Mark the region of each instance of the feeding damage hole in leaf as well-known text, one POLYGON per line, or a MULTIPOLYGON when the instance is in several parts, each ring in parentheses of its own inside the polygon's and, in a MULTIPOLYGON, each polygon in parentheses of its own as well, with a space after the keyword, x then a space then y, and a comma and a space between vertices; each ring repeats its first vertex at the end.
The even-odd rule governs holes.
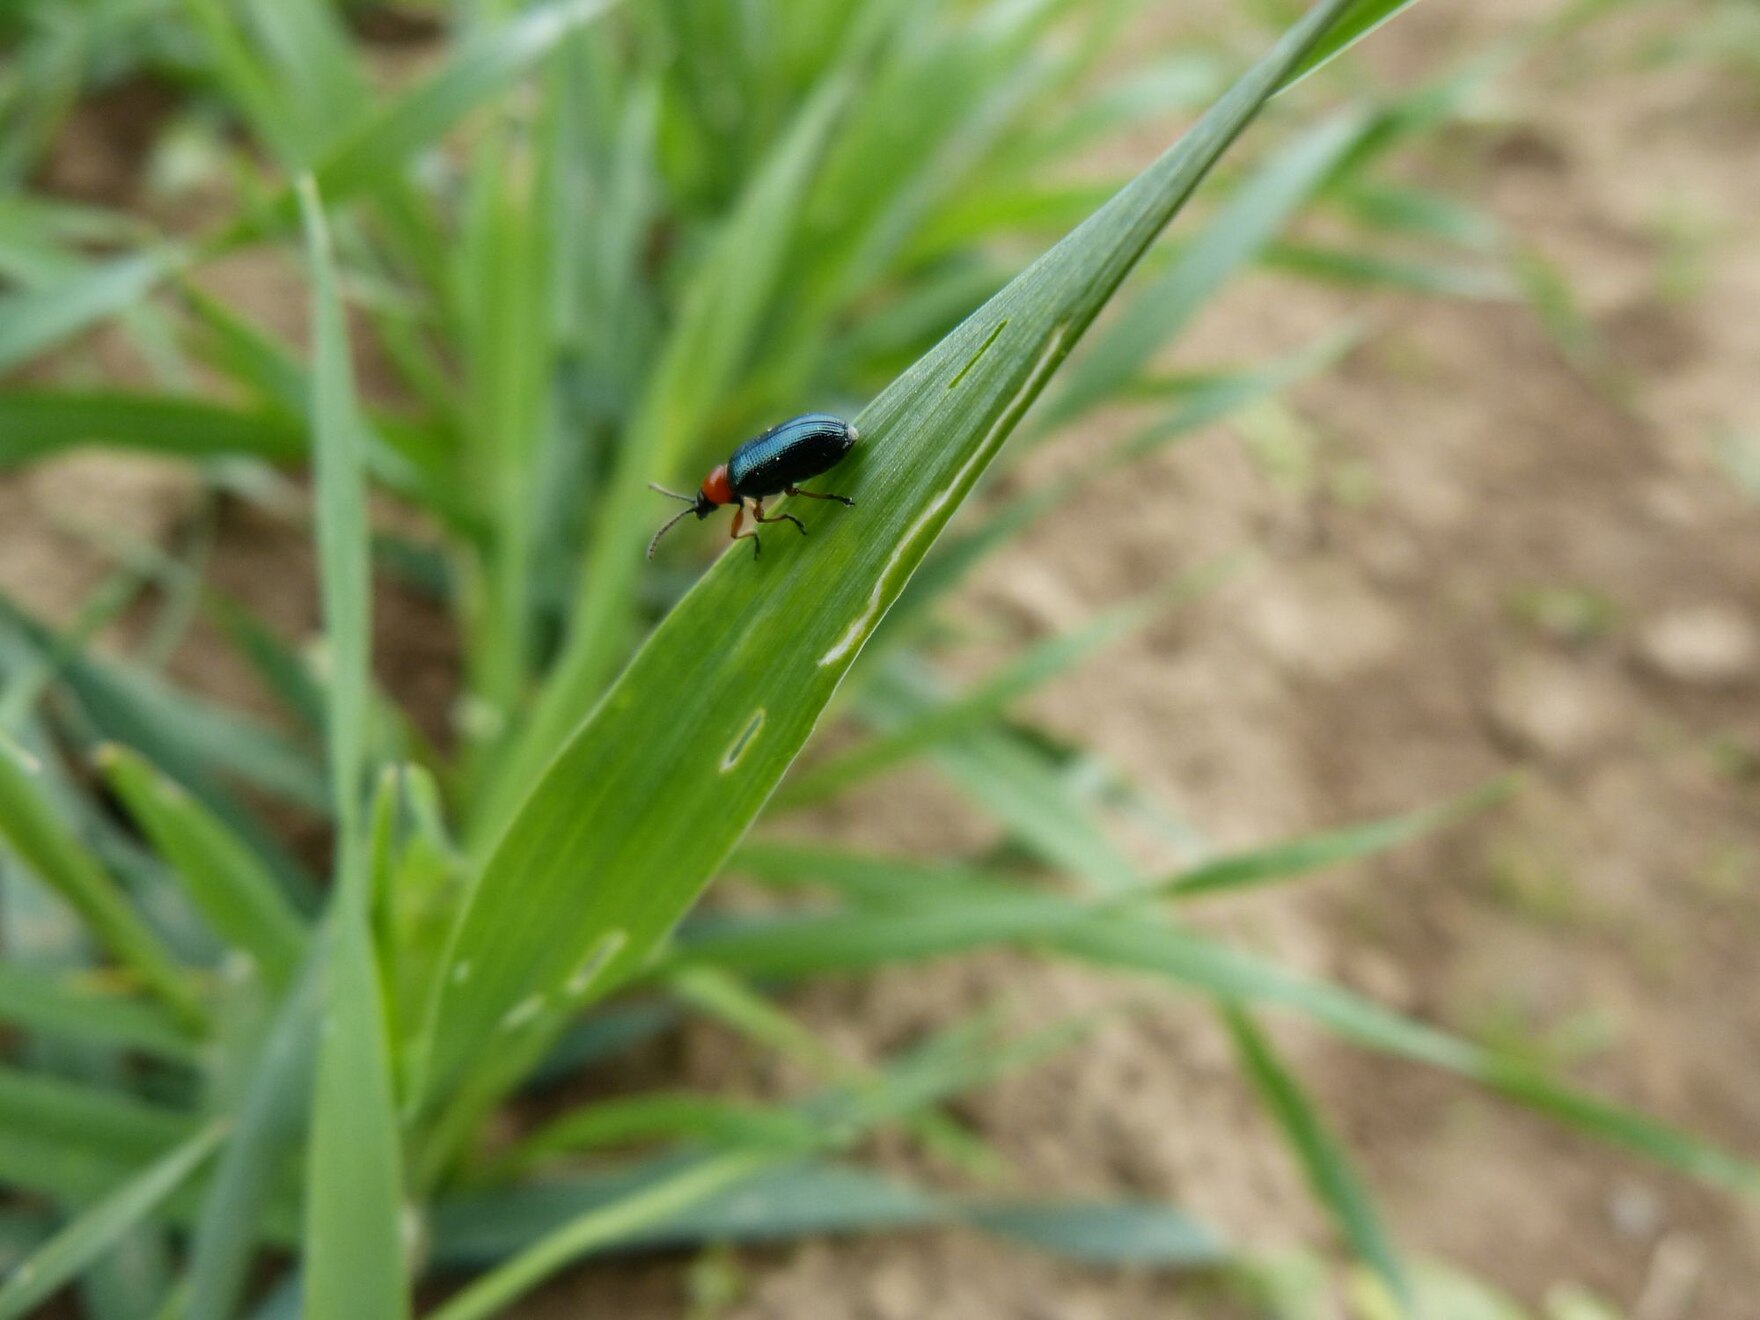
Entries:
POLYGON ((515 1005, 504 1014, 500 1024, 502 1031, 512 1031, 538 1018, 545 1007, 545 996, 537 993, 524 999, 515 1005))
POLYGON ((579 998, 585 995, 605 968, 622 949, 628 940, 628 932, 621 928, 610 931, 595 943, 591 951, 570 977, 565 986, 565 994, 570 998, 579 998))
POLYGON ((1006 318, 997 324, 972 356, 955 376, 948 382, 947 389, 951 390, 958 386, 965 377, 989 350, 1009 323, 1006 318))
POLYGON ((751 716, 746 725, 724 753, 720 766, 721 772, 725 774, 735 767, 762 728, 766 718, 765 708, 758 708, 751 716))
MULTIPOLYGON (((819 668, 836 664, 850 658, 879 620, 889 586, 917 540, 931 525, 956 492, 963 497, 965 487, 995 453, 1067 351, 1069 336, 1069 321, 1063 318, 1052 327, 1034 365, 1009 402, 994 419, 987 433, 946 487, 937 492, 910 527, 901 536, 877 578, 865 606, 836 643, 818 661, 819 668)), ((993 341, 1007 323, 1005 319, 987 342, 993 341)))

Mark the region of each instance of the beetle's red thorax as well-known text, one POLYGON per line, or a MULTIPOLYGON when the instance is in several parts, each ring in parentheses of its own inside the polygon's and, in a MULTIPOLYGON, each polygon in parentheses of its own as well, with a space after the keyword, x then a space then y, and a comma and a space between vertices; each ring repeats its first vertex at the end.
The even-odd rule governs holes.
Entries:
POLYGON ((727 466, 723 463, 712 469, 703 482, 701 488, 702 494, 715 505, 727 505, 735 502, 736 498, 729 480, 727 466))

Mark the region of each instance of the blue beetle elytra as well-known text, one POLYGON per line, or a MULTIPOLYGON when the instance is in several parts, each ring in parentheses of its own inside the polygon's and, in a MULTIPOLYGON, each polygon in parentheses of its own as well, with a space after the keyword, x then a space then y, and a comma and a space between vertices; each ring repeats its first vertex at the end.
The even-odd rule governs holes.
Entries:
POLYGON ((691 505, 661 526, 647 546, 650 560, 662 535, 682 519, 694 513, 700 521, 722 505, 737 505, 730 532, 731 539, 753 539, 755 559, 762 553, 757 530, 741 531, 747 500, 751 503, 754 520, 759 523, 792 522, 804 536, 806 529, 799 519, 787 513, 766 517, 763 500, 779 494, 837 501, 852 508, 855 502, 846 496, 800 490, 799 482, 824 473, 841 461, 860 437, 855 426, 827 413, 809 413, 787 420, 740 445, 725 463, 712 468, 694 497, 652 484, 651 489, 691 505))

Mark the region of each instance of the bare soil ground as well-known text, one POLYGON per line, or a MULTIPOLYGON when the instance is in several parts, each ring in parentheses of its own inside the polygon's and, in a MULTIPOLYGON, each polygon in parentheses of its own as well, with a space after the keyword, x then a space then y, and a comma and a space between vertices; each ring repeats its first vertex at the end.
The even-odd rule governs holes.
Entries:
MULTIPOLYGON (((1036 702, 1035 715, 1091 745, 1218 844, 1246 844, 1429 803, 1519 766, 1527 784, 1509 806, 1384 862, 1221 907, 1203 918, 1280 957, 1472 1036, 1535 1047, 1583 1081, 1735 1149, 1754 1152, 1760 1127, 1760 999, 1751 988, 1760 921, 1760 511, 1713 458, 1718 434, 1760 435, 1760 168, 1760 94, 1713 69, 1626 67, 1629 31, 1617 23, 1504 81, 1507 115, 1457 144, 1453 182, 1568 275, 1627 392, 1609 390, 1567 357, 1525 306, 1358 294, 1258 276, 1234 289, 1188 337, 1189 362, 1246 361, 1366 312, 1380 329, 1343 369, 1296 392, 1306 476, 1293 482, 1234 428, 1216 431, 1072 502, 968 590, 969 613, 1004 637, 1043 634, 1234 548, 1261 547, 1257 564, 1204 601, 1100 657, 1036 702)), ((1760 1308, 1760 1214, 1435 1074, 1370 1057, 1296 1025, 1278 1034, 1360 1160, 1406 1250, 1451 1261, 1533 1303, 1566 1279, 1590 1285, 1639 1320, 1750 1320, 1760 1308)), ((1326 1240, 1298 1174, 1241 1083, 1203 1004, 1024 959, 984 957, 812 988, 795 1006, 826 1038, 859 1058, 999 997, 1042 1020, 1128 996, 1151 1007, 1117 1017, 1069 1057, 987 1091, 963 1112, 1017 1167, 1022 1189, 1165 1196, 1255 1249, 1326 1240)), ((736 1320, 958 1317, 962 1320, 1103 1320, 1230 1313, 1216 1294, 1174 1279, 1083 1271, 954 1231, 741 1253, 736 1320)), ((66 609, 99 571, 65 517, 166 537, 188 509, 179 481, 153 465, 83 457, 0 482, 0 583, 39 609, 66 609)), ((854 842, 932 853, 977 842, 972 816, 915 773, 821 814, 815 825, 854 842)), ((1401 79, 1532 19, 1522 0, 1430 0, 1375 39, 1367 58, 1401 79)), ((520 1312, 535 1317, 618 1312, 628 1320, 689 1314, 688 1269, 672 1259, 591 1268, 554 1283, 520 1312)), ((216 568, 296 634, 313 626, 309 589, 271 528, 223 524, 216 568)), ((442 712, 451 664, 418 606, 381 624, 393 683, 426 685, 423 705, 442 712)), ((724 1085, 751 1062, 706 1028, 669 1047, 686 1081, 724 1085)), ((208 684, 243 693, 243 677, 199 656, 178 663, 208 684)), ((1669 0, 1687 24, 1702 7, 1669 0)))

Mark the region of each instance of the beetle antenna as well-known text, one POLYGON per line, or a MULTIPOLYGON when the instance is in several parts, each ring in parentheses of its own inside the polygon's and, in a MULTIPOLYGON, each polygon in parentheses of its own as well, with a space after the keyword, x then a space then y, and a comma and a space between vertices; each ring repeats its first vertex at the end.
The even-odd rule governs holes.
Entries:
POLYGON ((654 491, 689 504, 695 504, 695 497, 677 492, 650 482, 648 487, 654 491))
POLYGON ((687 508, 671 518, 659 528, 652 538, 647 548, 647 558, 651 560, 657 545, 662 536, 677 523, 693 513, 694 508, 687 508))

